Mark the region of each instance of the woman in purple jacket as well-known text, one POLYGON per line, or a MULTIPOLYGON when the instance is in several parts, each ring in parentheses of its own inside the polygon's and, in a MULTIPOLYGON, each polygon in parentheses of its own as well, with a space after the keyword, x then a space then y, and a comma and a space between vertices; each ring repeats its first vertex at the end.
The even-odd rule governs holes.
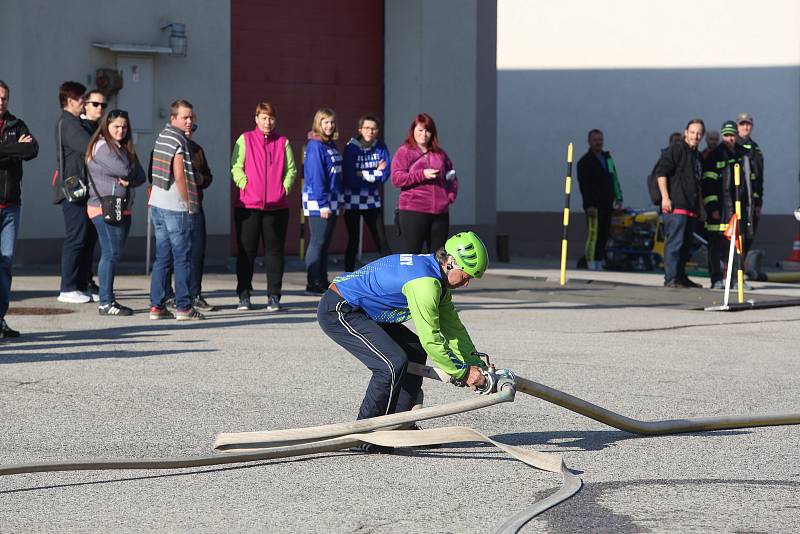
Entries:
POLYGON ((131 223, 131 215, 134 198, 133 188, 140 186, 145 182, 144 172, 136 154, 132 139, 128 112, 116 109, 109 112, 89 141, 85 155, 87 168, 91 181, 87 206, 87 214, 96 229, 101 251, 98 267, 99 289, 99 314, 110 316, 128 316, 133 314, 133 310, 116 302, 113 287, 116 267, 129 232, 131 223), (122 205, 122 216, 119 222, 107 221, 103 213, 101 198, 110 196, 126 199, 122 205))
POLYGON ((434 252, 444 245, 449 233, 449 206, 457 199, 458 181, 451 161, 445 151, 439 146, 435 122, 428 114, 422 113, 416 116, 409 129, 407 137, 393 157, 391 167, 391 179, 393 184, 401 189, 398 205, 399 209, 399 224, 402 236, 403 252, 414 254, 434 252))
POLYGON ((267 312, 279 311, 284 269, 284 250, 289 217, 288 195, 295 180, 297 172, 291 147, 287 138, 275 132, 276 112, 271 103, 263 102, 257 105, 255 112, 255 128, 240 135, 234 148, 232 159, 232 178, 240 193, 235 203, 235 221, 237 237, 237 292, 239 300, 238 310, 251 310, 252 281, 255 259, 258 253, 259 243, 263 243, 266 259, 267 289, 268 299, 267 312))

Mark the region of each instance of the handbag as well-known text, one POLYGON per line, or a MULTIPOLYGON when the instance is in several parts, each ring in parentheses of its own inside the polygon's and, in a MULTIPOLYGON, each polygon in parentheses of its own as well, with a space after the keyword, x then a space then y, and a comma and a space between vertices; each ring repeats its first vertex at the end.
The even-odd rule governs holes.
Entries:
POLYGON ((61 190, 64 197, 69 203, 81 203, 86 201, 88 197, 88 188, 84 176, 76 175, 64 177, 64 153, 62 139, 62 120, 60 119, 58 124, 59 144, 59 174, 61 177, 61 190))
POLYGON ((98 191, 94 182, 91 177, 91 173, 88 172, 89 182, 100 202, 103 220, 108 224, 113 225, 118 225, 122 223, 125 211, 128 206, 130 188, 126 189, 126 193, 125 197, 118 197, 113 194, 116 184, 112 187, 112 195, 105 196, 101 196, 98 191))
POLYGON ((113 195, 100 197, 99 196, 101 205, 103 218, 106 223, 113 225, 121 224, 124 212, 127 207, 127 197, 118 197, 113 195))

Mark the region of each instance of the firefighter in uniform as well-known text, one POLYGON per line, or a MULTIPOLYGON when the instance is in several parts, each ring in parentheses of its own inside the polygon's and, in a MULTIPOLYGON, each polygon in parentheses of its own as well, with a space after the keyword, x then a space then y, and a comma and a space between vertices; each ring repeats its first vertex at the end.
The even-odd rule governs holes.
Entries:
POLYGON ((743 256, 746 257, 756 232, 761 213, 763 201, 764 173, 764 157, 760 146, 752 139, 751 134, 753 127, 753 117, 747 113, 742 113, 737 116, 736 122, 738 138, 737 143, 748 155, 749 162, 748 166, 742 168, 742 180, 743 192, 750 201, 747 208, 747 219, 748 227, 743 234, 743 256))
MULTIPOLYGON (((738 163, 741 170, 750 165, 748 152, 737 141, 737 124, 732 121, 726 121, 721 128, 722 143, 709 153, 704 163, 701 185, 704 205, 707 216, 705 224, 706 235, 708 239, 708 266, 712 289, 723 289, 721 261, 724 255, 726 241, 722 235, 728 227, 728 223, 735 209, 734 165, 738 163)), ((752 205, 745 193, 743 170, 741 174, 740 198, 742 202, 742 215, 744 220, 740 222, 741 228, 748 229, 748 221, 747 215, 749 211, 744 207, 752 205)))

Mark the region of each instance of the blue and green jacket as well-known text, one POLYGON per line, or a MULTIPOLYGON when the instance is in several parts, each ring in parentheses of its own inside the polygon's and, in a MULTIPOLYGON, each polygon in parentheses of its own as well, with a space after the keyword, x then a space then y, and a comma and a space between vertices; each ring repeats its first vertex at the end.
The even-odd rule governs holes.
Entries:
POLYGON ((369 317, 379 323, 401 323, 412 318, 418 336, 424 349, 435 365, 456 378, 465 378, 470 365, 484 367, 483 361, 474 354, 475 348, 466 329, 460 320, 452 302, 450 290, 446 289, 443 272, 434 255, 395 254, 378 259, 351 273, 347 273, 335 278, 334 282, 342 297, 350 305, 361 308, 369 317))

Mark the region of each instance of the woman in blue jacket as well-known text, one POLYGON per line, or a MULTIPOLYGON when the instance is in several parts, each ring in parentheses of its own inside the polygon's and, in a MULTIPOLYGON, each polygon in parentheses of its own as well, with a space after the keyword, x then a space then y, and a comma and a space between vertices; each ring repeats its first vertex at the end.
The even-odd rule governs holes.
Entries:
POLYGON ((384 142, 379 139, 380 122, 374 115, 366 114, 359 119, 357 137, 351 138, 345 148, 343 158, 344 193, 343 198, 344 218, 348 235, 348 242, 345 254, 345 271, 350 272, 355 271, 355 261, 359 246, 360 223, 362 216, 382 256, 391 254, 385 233, 382 215, 381 185, 390 177, 390 154, 384 142))
POLYGON ((304 153, 304 184, 302 196, 304 214, 308 219, 310 238, 305 257, 305 263, 307 271, 307 293, 320 295, 325 292, 329 284, 327 267, 328 252, 340 206, 342 163, 342 157, 334 141, 337 137, 335 112, 328 108, 322 108, 316 112, 304 153))

